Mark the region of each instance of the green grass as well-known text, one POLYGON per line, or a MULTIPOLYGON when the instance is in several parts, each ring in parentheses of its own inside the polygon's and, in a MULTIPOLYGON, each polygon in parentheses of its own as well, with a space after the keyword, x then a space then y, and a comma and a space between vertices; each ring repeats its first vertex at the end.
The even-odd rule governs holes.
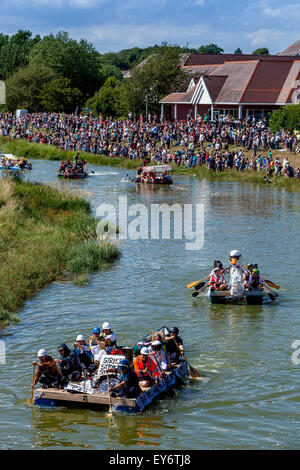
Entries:
POLYGON ((108 242, 102 242, 98 241, 96 242, 90 241, 90 242, 78 244, 71 248, 67 265, 67 269, 72 273, 77 274, 86 274, 99 269, 104 265, 119 258, 120 254, 120 250, 114 245, 108 242))
MULTIPOLYGON (((2 178, 0 182, 0 254, 2 261, 0 265, 0 324, 4 325, 17 320, 16 313, 23 305, 26 298, 34 294, 37 290, 53 281, 65 271, 67 265, 75 261, 74 248, 81 247, 81 265, 85 264, 85 271, 99 269, 102 261, 103 266, 117 259, 116 250, 120 256, 119 250, 113 245, 107 242, 95 242, 97 221, 91 214, 89 202, 83 199, 81 195, 68 192, 62 192, 48 186, 2 178), (95 253, 89 246, 97 246, 95 253)), ((80 268, 72 272, 80 272, 80 268)))

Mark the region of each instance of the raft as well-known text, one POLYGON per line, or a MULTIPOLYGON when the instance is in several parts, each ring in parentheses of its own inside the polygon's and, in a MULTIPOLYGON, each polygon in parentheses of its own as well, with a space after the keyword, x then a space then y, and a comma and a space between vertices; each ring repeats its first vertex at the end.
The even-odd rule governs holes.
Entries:
POLYGON ((78 174, 62 175, 58 174, 57 177, 61 179, 75 179, 75 180, 79 179, 83 179, 87 177, 88 177, 88 173, 81 173, 83 174, 78 174))
MULTIPOLYGON (((34 405, 50 407, 69 406, 99 410, 108 409, 110 404, 108 393, 108 389, 107 376, 106 375, 96 376, 92 379, 88 378, 79 382, 70 382, 63 389, 53 388, 39 388, 34 391, 34 405), (96 380, 98 376, 100 383, 96 380)), ((166 372, 166 376, 156 384, 150 387, 141 387, 142 393, 135 398, 111 397, 111 401, 113 410, 131 413, 141 412, 157 399, 164 397, 169 387, 182 385, 182 377, 189 375, 188 362, 183 359, 170 371, 166 372)), ((113 374, 109 374, 109 380, 110 386, 114 386, 118 381, 113 374)), ((151 341, 152 333, 137 343, 145 345, 151 341)), ((113 360, 118 356, 109 355, 103 356, 108 362, 113 360)), ((170 331, 167 327, 163 327, 156 331, 165 334, 170 331)), ((117 357, 125 359, 126 350, 132 350, 132 348, 122 347, 124 356, 117 357)), ((100 363, 99 369, 102 367, 100 363)))
POLYGON ((278 297, 278 294, 274 292, 270 293, 260 290, 244 291, 243 295, 237 296, 231 295, 230 291, 212 291, 210 288, 208 292, 208 297, 211 304, 237 304, 256 305, 260 305, 264 304, 271 303, 278 297))

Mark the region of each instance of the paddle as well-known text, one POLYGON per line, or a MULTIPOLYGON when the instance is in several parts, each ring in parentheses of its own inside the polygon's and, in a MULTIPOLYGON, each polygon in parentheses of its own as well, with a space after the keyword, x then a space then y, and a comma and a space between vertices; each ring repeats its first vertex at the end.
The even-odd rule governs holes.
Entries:
POLYGON ((111 397, 109 389, 110 387, 109 380, 109 376, 107 372, 107 377, 108 389, 109 405, 109 411, 107 413, 108 416, 111 417, 112 417, 112 408, 111 397))
POLYGON ((195 286, 203 281, 207 280, 207 278, 208 280, 210 276, 208 276, 204 278, 200 280, 199 280, 187 285, 186 287, 189 288, 191 288, 195 286))
POLYGON ((269 297, 272 301, 275 301, 276 298, 269 287, 265 284, 264 283, 264 287, 266 287, 270 292, 267 293, 269 297))
MULTIPOLYGON (((201 377, 198 371, 191 366, 185 357, 186 356, 183 356, 184 360, 188 363, 189 373, 192 378, 201 378, 201 377)), ((179 352, 181 353, 181 351, 174 337, 173 338, 173 339, 176 345, 179 352)))
POLYGON ((198 296, 200 293, 204 292, 204 290, 208 287, 208 283, 203 283, 203 284, 202 288, 198 291, 194 292, 192 295, 194 298, 198 296))
MULTIPOLYGON (((166 379, 165 378, 161 378, 160 380, 165 383, 168 395, 169 396, 173 396, 175 395, 175 391, 169 386, 166 379)), ((162 371, 160 366, 158 360, 155 359, 155 363, 156 362, 160 372, 161 373, 162 371)))
MULTIPOLYGON (((29 405, 33 405, 34 401, 33 398, 34 388, 32 387, 31 397, 28 402, 29 405)), ((34 382, 35 374, 35 372, 36 362, 34 362, 36 361, 32 362, 33 368, 33 376, 32 383, 34 382)))

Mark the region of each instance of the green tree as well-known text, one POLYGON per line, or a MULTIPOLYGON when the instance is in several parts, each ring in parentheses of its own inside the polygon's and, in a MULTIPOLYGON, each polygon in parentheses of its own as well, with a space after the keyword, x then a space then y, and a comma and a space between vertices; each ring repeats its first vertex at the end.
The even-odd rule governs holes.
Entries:
POLYGON ((198 48, 198 53, 201 54, 221 54, 225 51, 223 49, 215 44, 210 44, 208 45, 203 45, 198 48))
POLYGON ((234 53, 234 54, 241 55, 243 54, 242 50, 239 48, 237 48, 234 53))
POLYGON ((93 94, 98 89, 101 82, 101 78, 99 70, 99 61, 100 55, 91 44, 84 40, 77 41, 70 38, 68 32, 60 32, 55 36, 52 34, 45 36, 41 42, 37 44, 31 51, 29 57, 29 63, 34 64, 41 64, 49 67, 58 75, 67 78, 71 81, 71 86, 80 89, 84 99, 93 94))
POLYGON ((92 109, 93 114, 98 115, 101 113, 107 117, 116 117, 120 115, 120 86, 121 82, 114 77, 109 77, 99 91, 94 94, 94 96, 87 101, 86 106, 92 109))
POLYGON ((28 60, 29 54, 32 48, 41 41, 40 35, 36 35, 33 39, 31 31, 18 30, 18 32, 10 37, 0 34, 0 79, 6 79, 10 76, 19 68, 28 65, 28 60))
POLYGON ((63 111, 70 113, 74 112, 75 109, 81 99, 81 93, 79 89, 71 87, 71 82, 69 79, 62 77, 57 77, 48 82, 43 85, 40 95, 40 101, 42 108, 46 111, 60 112, 63 111))
POLYGON ((291 132, 295 129, 300 129, 300 104, 292 104, 279 109, 272 113, 270 119, 270 126, 273 133, 281 129, 286 129, 291 132))
POLYGON ((251 53, 254 55, 269 55, 269 51, 268 48, 259 48, 255 50, 251 53))
POLYGON ((179 46, 171 46, 164 43, 157 51, 146 59, 143 63, 136 66, 131 70, 131 77, 123 80, 120 92, 120 100, 124 115, 130 111, 137 114, 146 112, 146 94, 148 103, 148 111, 155 115, 160 111, 159 100, 170 93, 186 88, 187 78, 179 66, 181 49, 179 46))
POLYGON ((6 80, 6 94, 7 106, 9 110, 14 112, 18 109, 23 108, 31 112, 41 111, 40 93, 44 85, 54 78, 54 72, 48 67, 36 64, 32 64, 20 69, 6 80))

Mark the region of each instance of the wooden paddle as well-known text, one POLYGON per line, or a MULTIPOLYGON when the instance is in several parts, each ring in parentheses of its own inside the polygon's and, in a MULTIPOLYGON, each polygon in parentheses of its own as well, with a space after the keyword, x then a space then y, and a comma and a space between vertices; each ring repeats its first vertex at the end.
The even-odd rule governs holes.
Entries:
POLYGON ((276 298, 270 288, 265 284, 264 283, 264 287, 266 287, 270 292, 267 293, 269 297, 272 301, 275 301, 276 298))
POLYGON ((107 372, 107 377, 108 389, 109 405, 109 410, 107 414, 110 417, 112 417, 112 408, 111 397, 109 389, 110 387, 109 380, 109 376, 107 372))
MULTIPOLYGON (((201 378, 200 374, 199 373, 196 369, 191 366, 185 357, 186 356, 183 356, 184 360, 188 363, 189 373, 192 378, 201 378)), ((180 349, 177 342, 176 341, 174 337, 173 338, 173 339, 176 345, 179 352, 181 353, 180 349)))
POLYGON ((200 280, 199 280, 187 285, 186 287, 189 288, 191 288, 195 286, 203 281, 207 280, 207 278, 208 280, 210 276, 208 276, 204 278, 200 280))
MULTIPOLYGON (((34 392, 34 388, 32 388, 31 395, 31 397, 28 402, 29 405, 33 405, 34 402, 33 397, 34 392)), ((33 376, 32 383, 34 383, 35 373, 36 362, 34 362, 36 361, 32 362, 33 368, 33 376)))

